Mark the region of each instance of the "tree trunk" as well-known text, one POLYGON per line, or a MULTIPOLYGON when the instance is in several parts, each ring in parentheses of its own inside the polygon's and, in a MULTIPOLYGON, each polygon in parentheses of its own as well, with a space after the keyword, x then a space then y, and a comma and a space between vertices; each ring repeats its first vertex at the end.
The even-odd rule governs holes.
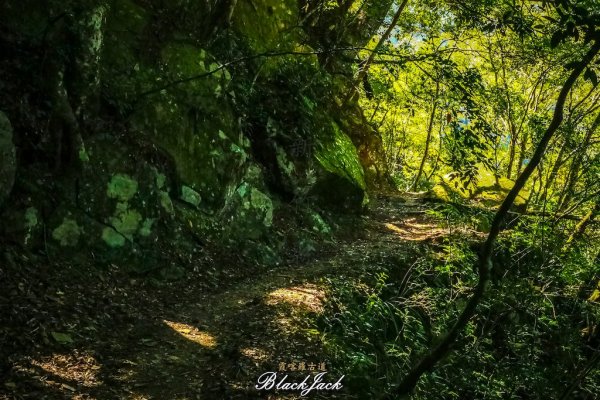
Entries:
POLYGON ((65 82, 65 86, 75 115, 84 135, 86 131, 94 128, 91 120, 92 116, 97 115, 99 98, 101 56, 104 40, 104 30, 108 5, 101 3, 94 7, 83 11, 77 14, 73 29, 77 43, 77 47, 73 58, 70 62, 72 71, 65 82))
POLYGON ((525 155, 527 146, 527 142, 529 138, 528 135, 528 131, 525 131, 525 132, 520 142, 520 146, 519 152, 518 163, 516 166, 516 174, 518 175, 521 171, 522 166, 525 159, 525 155))
POLYGON ((547 201, 549 191, 553 188, 555 181, 561 166, 563 163, 563 158, 567 148, 566 143, 564 143, 560 148, 557 158, 551 170, 545 185, 541 193, 541 197, 539 201, 541 204, 547 201))
POLYGON ((357 92, 357 89, 364 79, 377 53, 381 47, 389 38, 409 0, 403 0, 393 17, 388 27, 370 54, 361 64, 358 72, 347 96, 343 103, 345 104, 352 99, 357 92))
POLYGON ((509 160, 507 168, 507 178, 511 180, 513 167, 514 164, 516 151, 517 141, 517 137, 516 130, 512 122, 510 124, 511 138, 509 146, 510 146, 509 153, 509 160))
POLYGON ((433 101, 432 109, 429 121, 427 130, 427 134, 424 152, 421 161, 419 168, 411 189, 412 191, 416 191, 419 182, 428 156, 430 144, 431 143, 434 121, 437 109, 437 99, 439 94, 440 84, 439 82, 436 82, 436 89, 433 101))
POLYGON ((477 267, 479 275, 479 279, 471 297, 455 323, 442 340, 420 360, 408 373, 393 392, 387 395, 386 399, 391 399, 405 396, 413 391, 422 375, 429 371, 449 353, 456 340, 474 314, 485 293, 488 282, 492 273, 492 255, 495 241, 503 226, 504 221, 515 199, 541 160, 550 141, 563 121, 565 101, 576 81, 588 64, 593 60, 600 50, 600 40, 596 40, 591 48, 573 70, 563 85, 557 100, 552 121, 538 144, 530 162, 518 177, 513 187, 509 192, 495 215, 487 238, 482 247, 477 267))
POLYGON ((593 206, 591 210, 585 215, 582 218, 576 226, 575 229, 566 242, 564 248, 563 246, 563 251, 567 251, 571 247, 572 243, 579 239, 584 235, 585 231, 589 225, 593 222, 595 218, 600 212, 600 202, 595 201, 593 206))
POLYGON ((587 133, 581 145, 581 150, 576 155, 573 161, 569 172, 567 184, 564 191, 563 197, 559 203, 560 204, 559 208, 561 211, 566 209, 571 199, 580 169, 587 149, 592 137, 596 130, 600 125, 600 113, 599 113, 587 133))

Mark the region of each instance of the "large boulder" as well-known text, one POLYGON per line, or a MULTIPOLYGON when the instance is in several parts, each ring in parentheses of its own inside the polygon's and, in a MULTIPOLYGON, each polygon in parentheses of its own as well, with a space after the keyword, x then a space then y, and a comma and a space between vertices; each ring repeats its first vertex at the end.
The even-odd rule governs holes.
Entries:
POLYGON ((177 220, 174 203, 176 199, 175 183, 169 160, 160 158, 161 153, 153 146, 132 148, 127 142, 116 143, 112 137, 99 135, 86 142, 87 158, 76 182, 68 176, 54 183, 56 190, 62 193, 70 193, 75 186, 76 197, 66 196, 57 200, 52 212, 48 213, 45 221, 49 234, 47 247, 58 254, 79 256, 90 253, 94 254, 97 260, 109 262, 124 262, 132 269, 140 271, 159 269, 169 269, 172 265, 166 262, 179 251, 178 246, 192 240, 187 231, 181 229, 183 224, 177 220), (169 241, 159 241, 167 235, 174 239, 169 241))
POLYGON ((327 110, 323 100, 330 92, 331 80, 313 65, 297 61, 289 64, 277 72, 266 74, 256 82, 259 87, 251 99, 245 133, 250 140, 253 157, 264 167, 265 180, 271 192, 277 193, 283 200, 296 203, 338 210, 359 211, 367 203, 365 173, 358 151, 348 133, 327 110), (314 80, 308 91, 303 89, 304 81, 314 80))
POLYGON ((330 127, 324 127, 326 132, 321 134, 321 140, 316 152, 315 157, 322 169, 320 175, 311 191, 323 204, 352 211, 361 210, 368 202, 366 191, 365 174, 355 147, 351 140, 339 127, 335 122, 331 121, 330 127))
POLYGON ((16 168, 16 158, 15 147, 13 141, 13 134, 12 127, 8 118, 4 113, 0 112, 0 207, 2 205, 10 193, 14 184, 16 168))
POLYGON ((139 103, 132 116, 132 125, 139 134, 144 136, 166 152, 173 160, 181 183, 189 187, 199 194, 201 208, 214 212, 224 206, 227 197, 236 187, 245 172, 249 142, 241 133, 238 118, 232 109, 230 98, 233 92, 225 92, 231 78, 226 69, 220 69, 214 58, 207 51, 189 45, 169 44, 162 49, 162 71, 153 71, 157 78, 164 74, 174 81, 188 77, 209 74, 201 79, 197 79, 159 92, 147 97, 139 103))
POLYGON ((254 51, 259 52, 271 51, 276 48, 280 51, 284 49, 291 50, 300 42, 301 29, 294 29, 298 22, 299 3, 295 0, 263 0, 259 2, 238 1, 232 17, 232 22, 233 28, 241 34, 245 38, 254 51))

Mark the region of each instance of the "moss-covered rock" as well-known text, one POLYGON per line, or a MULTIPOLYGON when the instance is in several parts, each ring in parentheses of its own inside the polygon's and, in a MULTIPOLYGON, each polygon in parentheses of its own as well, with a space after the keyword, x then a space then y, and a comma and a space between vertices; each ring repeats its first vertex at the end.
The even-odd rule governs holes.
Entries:
MULTIPOLYGON (((50 220, 54 221, 63 214, 72 213, 85 233, 80 239, 78 245, 81 252, 91 250, 100 257, 110 260, 130 260, 131 267, 143 269, 147 257, 158 252, 155 239, 176 228, 172 199, 169 187, 173 186, 172 178, 167 177, 171 168, 166 160, 162 163, 151 164, 148 159, 158 160, 160 154, 151 148, 145 153, 139 149, 134 150, 124 143, 116 145, 110 137, 99 137, 88 141, 87 146, 89 162, 79 179, 79 209, 66 202, 59 206, 50 220), (144 250, 140 252, 132 252, 133 248, 144 250)), ((166 244, 162 251, 169 253, 176 244, 166 244)), ((60 184, 67 187, 71 184, 68 180, 60 184)))
POLYGON ((349 137, 332 121, 329 127, 324 127, 330 133, 324 136, 317 149, 315 157, 324 171, 311 192, 326 204, 351 210, 358 210, 367 204, 366 186, 363 168, 358 157, 356 149, 349 137))
POLYGON ((345 178, 359 187, 364 190, 366 187, 363 168, 359 161, 356 149, 349 137, 343 132, 339 128, 336 123, 332 122, 331 127, 332 136, 330 140, 326 139, 322 141, 316 153, 316 157, 325 170, 345 178))
POLYGON ((181 200, 185 201, 185 202, 194 206, 197 207, 201 204, 202 199, 200 194, 190 187, 184 185, 181 189, 181 200))
POLYGON ((194 220, 193 224, 208 224, 207 232, 210 232, 210 236, 226 249, 230 249, 247 261, 265 265, 273 265, 279 263, 283 244, 274 233, 273 220, 278 204, 265 190, 264 183, 260 176, 255 176, 256 172, 255 168, 251 168, 250 173, 245 176, 241 183, 228 198, 228 202, 221 213, 217 214, 209 223, 206 219, 198 221, 198 216, 191 215, 194 220))
POLYGON ((443 176, 439 182, 426 194, 426 198, 430 200, 445 202, 453 202, 458 203, 470 199, 472 192, 469 187, 465 187, 455 173, 451 173, 443 176))
POLYGON ((128 203, 118 203, 114 215, 110 218, 110 222, 116 231, 129 240, 133 240, 133 236, 138 232, 142 218, 141 213, 135 209, 130 207, 128 203))
MULTIPOLYGON (((490 172, 483 172, 480 176, 476 186, 473 191, 472 199, 481 202, 483 205, 491 207, 498 207, 504 200, 509 191, 511 190, 515 183, 514 181, 503 177, 495 178, 490 172)), ((524 210, 527 204, 527 200, 531 193, 525 188, 519 192, 513 203, 513 208, 517 210, 524 210)))
MULTIPOLYGON (((153 41, 149 48, 143 48, 139 38, 147 36, 152 29, 152 14, 158 10, 137 5, 128 0, 115 4, 107 23, 105 61, 106 71, 121 71, 104 77, 111 102, 119 109, 126 109, 131 115, 131 125, 138 134, 148 139, 169 154, 175 165, 180 183, 198 193, 202 203, 197 206, 214 212, 224 205, 227 192, 236 187, 245 171, 249 142, 240 134, 239 117, 233 110, 232 105, 235 94, 232 89, 230 72, 207 50, 180 40, 153 41), (149 51, 153 57, 144 57, 149 51)), ((179 12, 176 7, 166 4, 158 7, 165 14, 179 12)), ((163 192, 161 205, 167 210, 172 210, 172 206, 163 192)), ((197 7, 189 4, 190 12, 200 11, 197 7)))
MULTIPOLYGON (((48 43, 74 48, 74 55, 52 54, 59 65, 83 61, 79 72, 88 78, 65 83, 67 101, 78 118, 93 108, 94 99, 78 93, 80 84, 102 85, 102 113, 89 113, 103 123, 78 126, 85 143, 78 153, 80 170, 46 178, 47 164, 26 176, 27 185, 9 223, 19 241, 39 245, 49 234, 48 249, 53 254, 93 254, 97 260, 123 262, 135 269, 153 268, 166 258, 177 259, 205 243, 237 249, 242 256, 266 263, 277 262, 283 241, 275 232, 283 204, 307 197, 304 222, 313 235, 328 234, 331 228, 315 210, 322 205, 358 210, 366 203, 366 179, 360 154, 347 126, 331 114, 329 106, 335 96, 330 72, 320 64, 329 57, 314 54, 323 44, 312 43, 298 22, 305 17, 297 0, 237 2, 231 19, 221 13, 226 2, 193 2, 153 4, 128 0, 110 3, 110 8, 55 3, 54 14, 68 16, 50 24, 48 14, 37 9, 28 11, 28 2, 6 9, 9 28, 27 40, 50 28, 48 43), (71 46, 60 38, 83 22, 81 34, 87 41, 71 46), (266 51, 283 53, 270 58, 258 55, 266 51), (78 8, 86 18, 77 23, 78 8)), ((2 157, 0 180, 0 203, 5 195, 4 164, 10 157, 2 157)), ((338 7, 333 3, 326 5, 327 10, 338 7)), ((0 150, 5 146, 0 136, 0 150)))
POLYGON ((177 80, 200 75, 213 71, 217 72, 150 96, 140 104, 132 119, 133 124, 136 129, 166 151, 173 159, 180 179, 183 184, 198 193, 202 201, 201 207, 214 210, 223 206, 228 189, 232 186, 236 186, 245 171, 245 164, 248 158, 249 141, 241 135, 238 120, 229 102, 231 94, 226 92, 231 76, 204 50, 187 45, 170 44, 163 51, 163 66, 169 79, 177 80))
POLYGON ((274 205, 270 197, 256 188, 246 183, 242 183, 237 189, 233 197, 229 206, 232 210, 230 233, 232 237, 247 239, 258 239, 262 236, 266 235, 273 222, 273 217, 274 205))
POLYGON ((289 49, 299 43, 298 36, 301 30, 293 28, 297 25, 298 17, 299 5, 297 0, 263 0, 258 2, 239 1, 233 15, 233 26, 248 42, 255 52, 263 52, 267 50, 279 49, 277 50, 289 49))
POLYGON ((309 212, 308 217, 308 226, 310 226, 313 231, 318 233, 325 234, 331 234, 332 230, 328 223, 323 219, 319 213, 312 211, 314 212, 309 212))
POLYGON ((126 243, 126 237, 125 237, 115 229, 110 227, 105 227, 102 231, 101 237, 104 242, 107 245, 112 248, 116 248, 123 247, 126 243))
POLYGON ((338 81, 336 86, 337 90, 342 94, 340 98, 336 99, 337 103, 335 106, 331 106, 329 113, 336 116, 336 120, 341 129, 348 134, 357 151, 359 161, 364 169, 364 179, 368 187, 384 189, 391 189, 394 185, 392 180, 389 175, 382 138, 380 134, 369 123, 362 110, 357 103, 345 103, 345 94, 347 90, 343 83, 338 81))

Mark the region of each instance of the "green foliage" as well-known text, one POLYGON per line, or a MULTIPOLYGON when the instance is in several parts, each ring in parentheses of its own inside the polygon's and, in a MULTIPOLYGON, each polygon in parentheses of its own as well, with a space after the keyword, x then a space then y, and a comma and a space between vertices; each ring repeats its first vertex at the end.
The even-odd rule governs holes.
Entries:
MULTIPOLYGON (((459 173, 461 186, 474 186, 483 169, 495 176, 513 180, 529 161, 532 149, 550 122, 551 112, 559 86, 580 58, 583 50, 578 42, 589 43, 594 36, 591 24, 597 17, 594 4, 584 1, 569 1, 559 4, 546 3, 541 7, 532 7, 520 1, 513 5, 483 1, 470 5, 440 4, 435 7, 425 4, 408 11, 402 26, 379 59, 382 63, 370 69, 371 94, 361 100, 373 124, 382 132, 389 165, 403 188, 412 188, 422 160, 425 168, 417 188, 433 188, 447 173, 459 173), (554 31, 562 44, 553 48, 547 42, 554 31)), ((557 161, 562 168, 538 182, 543 195, 523 196, 520 207, 558 207, 560 182, 569 179, 568 170, 562 163, 567 157, 558 142, 550 148, 546 158, 552 162, 557 161)), ((595 67, 593 63, 574 87, 575 102, 584 101, 591 87, 596 85, 595 67)), ((578 125, 579 134, 592 126, 593 118, 585 117, 589 111, 577 110, 582 104, 566 111, 565 126, 578 125)), ((565 133, 565 145, 575 151, 568 138, 578 135, 565 133)))
POLYGON ((457 308, 448 299, 447 286, 452 280, 461 293, 473 281, 472 271, 463 268, 474 260, 469 248, 447 242, 444 246, 443 255, 430 254, 416 260, 408 270, 402 265, 380 271, 370 271, 362 282, 337 280, 328 284, 333 289, 329 296, 326 311, 319 323, 319 328, 323 332, 328 352, 334 359, 337 366, 347 374, 348 384, 358 398, 365 398, 390 391, 417 356, 431 346, 454 316, 457 308), (404 280, 409 273, 420 278, 412 279, 409 288, 404 280), (427 276, 436 276, 430 281, 427 276))
MULTIPOLYGON (((384 392, 387 386, 393 383, 394 373, 402 367, 403 362, 408 356, 407 350, 396 344, 404 329, 408 315, 400 310, 394 303, 381 297, 386 285, 387 276, 384 272, 370 277, 375 281, 372 290, 364 285, 356 286, 344 280, 329 281, 328 286, 337 288, 330 295, 326 313, 319 323, 320 330, 324 333, 324 339, 329 353, 334 357, 336 365, 342 367, 347 375, 347 383, 352 393, 359 397, 369 397, 384 392)), ((418 341, 413 341, 412 346, 418 346, 418 341)), ((418 322, 413 320, 414 325, 418 327, 418 322)))
MULTIPOLYGON (((466 398, 521 399, 525 393, 532 398, 545 398, 553 393, 562 393, 594 357, 594 348, 590 347, 586 328, 597 324, 600 316, 598 308, 588 300, 591 290, 587 289, 582 293, 582 282, 596 282, 599 267, 590 256, 597 253, 579 251, 566 258, 560 255, 560 237, 541 222, 527 220, 520 223, 501 237, 494 258, 494 284, 476 316, 470 323, 457 344, 461 349, 442 362, 441 366, 425 376, 417 388, 414 399, 461 399, 466 398)), ((358 281, 336 280, 327 285, 332 288, 325 312, 318 323, 328 352, 339 369, 347 374, 348 384, 357 398, 364 398, 390 391, 422 351, 430 347, 455 319, 477 277, 471 268, 477 257, 470 242, 455 236, 410 263, 383 270, 370 271, 358 281), (411 278, 408 287, 405 277, 410 273, 411 278)), ((489 212, 443 206, 429 215, 452 226, 475 227, 491 217, 489 212)), ((579 394, 591 396, 598 390, 597 371, 593 371, 580 382, 579 394)))

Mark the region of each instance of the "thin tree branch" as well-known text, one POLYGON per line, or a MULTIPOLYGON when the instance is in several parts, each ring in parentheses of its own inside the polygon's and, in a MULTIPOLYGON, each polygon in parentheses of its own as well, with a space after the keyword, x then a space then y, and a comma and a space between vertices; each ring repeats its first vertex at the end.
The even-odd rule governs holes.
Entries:
POLYGON ((479 280, 465 307, 452 327, 441 341, 420 360, 408 373, 393 392, 388 395, 386 399, 396 398, 405 396, 413 391, 422 375, 429 371, 450 352, 457 339, 475 313, 486 291, 493 267, 492 257, 495 241, 500 232, 503 228, 504 222, 517 196, 542 159, 548 145, 550 141, 560 126, 564 118, 564 109, 566 100, 576 81, 590 62, 594 59, 600 50, 600 40, 596 39, 593 45, 578 64, 574 68, 562 87, 557 100, 552 120, 545 133, 538 144, 534 154, 525 168, 519 176, 495 215, 491 225, 490 231, 481 251, 477 267, 479 275, 479 280))

